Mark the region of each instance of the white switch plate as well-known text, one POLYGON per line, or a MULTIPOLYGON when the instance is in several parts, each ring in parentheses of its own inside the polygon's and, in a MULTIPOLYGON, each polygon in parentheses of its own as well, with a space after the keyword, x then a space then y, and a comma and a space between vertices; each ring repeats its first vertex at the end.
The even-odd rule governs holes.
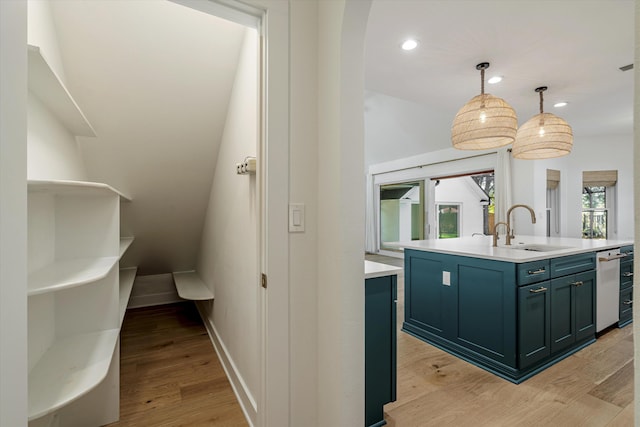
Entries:
POLYGON ((305 205, 301 203, 289 203, 289 232, 305 232, 305 205))
POLYGON ((443 276, 442 281, 443 279, 443 285, 448 286, 452 285, 451 284, 450 279, 450 272, 448 271, 443 271, 443 276))

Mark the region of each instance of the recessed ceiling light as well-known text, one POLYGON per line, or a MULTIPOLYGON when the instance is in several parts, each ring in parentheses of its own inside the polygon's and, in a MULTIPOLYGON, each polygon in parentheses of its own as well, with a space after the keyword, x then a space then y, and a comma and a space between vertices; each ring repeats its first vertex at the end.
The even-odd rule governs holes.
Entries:
POLYGON ((566 106, 569 103, 565 101, 560 101, 562 102, 558 102, 554 104, 554 107, 558 108, 566 106))
POLYGON ((494 76, 490 78, 489 78, 487 82, 490 84, 496 84, 502 81, 503 77, 501 76, 494 76))
POLYGON ((414 39, 408 39, 404 41, 401 46, 403 50, 409 51, 414 49, 418 46, 418 42, 414 39))

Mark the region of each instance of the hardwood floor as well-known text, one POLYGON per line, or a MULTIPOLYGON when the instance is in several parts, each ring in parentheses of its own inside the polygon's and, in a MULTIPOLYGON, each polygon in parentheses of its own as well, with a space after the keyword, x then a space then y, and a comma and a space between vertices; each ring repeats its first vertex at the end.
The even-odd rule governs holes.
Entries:
MULTIPOLYGON (((397 401, 385 406, 385 417, 389 427, 464 426, 577 426, 612 427, 633 426, 633 346, 632 325, 619 329, 613 329, 599 337, 595 343, 519 385, 504 380, 400 331, 404 315, 404 276, 398 277, 398 320, 397 401)), ((365 259, 397 265, 397 259, 386 260, 385 257, 367 255, 365 259)))
MULTIPOLYGON (((633 345, 632 326, 612 330, 598 338, 597 342, 519 385, 512 384, 400 331, 403 318, 404 296, 404 282, 401 274, 398 279, 398 316, 397 401, 385 406, 385 416, 389 427, 464 426, 569 426, 617 427, 633 426, 633 345)), ((121 421, 109 426, 243 426, 247 424, 196 310, 190 302, 127 311, 122 333, 121 348, 121 421)), ((390 261, 382 257, 370 257, 366 258, 378 262, 390 261)), ((390 263, 399 264, 394 258, 390 263)))
POLYGON ((108 426, 143 426, 147 427, 202 426, 244 426, 248 425, 196 309, 191 302, 128 310, 123 325, 121 337, 121 382, 120 421, 108 426))

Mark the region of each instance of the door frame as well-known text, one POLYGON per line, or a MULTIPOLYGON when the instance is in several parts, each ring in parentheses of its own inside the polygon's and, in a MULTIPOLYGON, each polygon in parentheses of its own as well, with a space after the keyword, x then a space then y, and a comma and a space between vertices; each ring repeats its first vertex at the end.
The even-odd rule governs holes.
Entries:
MULTIPOLYGON (((258 336, 260 389, 256 392, 257 408, 256 421, 258 426, 286 426, 290 425, 289 312, 289 282, 288 259, 289 255, 288 216, 288 191, 281 191, 289 188, 289 3, 277 0, 247 0, 243 2, 236 0, 169 0, 177 3, 248 27, 257 28, 260 38, 259 127, 257 187, 259 191, 258 249, 256 248, 261 273, 267 276, 267 288, 261 287, 258 302, 258 336)), ((256 286, 261 286, 261 279, 256 277, 256 286)))

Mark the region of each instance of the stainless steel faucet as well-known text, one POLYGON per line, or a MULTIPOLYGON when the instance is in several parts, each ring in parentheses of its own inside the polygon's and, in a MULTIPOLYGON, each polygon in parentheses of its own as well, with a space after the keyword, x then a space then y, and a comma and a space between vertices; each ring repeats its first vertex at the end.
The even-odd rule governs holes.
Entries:
POLYGON ((510 207, 507 212, 507 232, 506 241, 505 245, 511 245, 511 241, 515 236, 512 235, 511 220, 511 213, 513 209, 520 207, 525 208, 530 211, 532 224, 536 224, 536 218, 534 210, 530 207, 526 205, 522 204, 517 204, 510 207))

